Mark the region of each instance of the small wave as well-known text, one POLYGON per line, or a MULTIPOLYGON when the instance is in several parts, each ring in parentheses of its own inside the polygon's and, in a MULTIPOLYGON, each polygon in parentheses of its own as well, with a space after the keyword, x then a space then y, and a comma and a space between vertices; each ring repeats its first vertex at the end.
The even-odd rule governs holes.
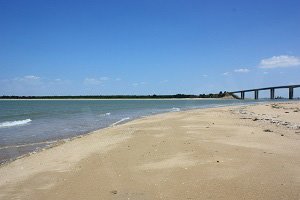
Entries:
POLYGON ((58 142, 56 141, 47 141, 43 142, 39 142, 33 143, 24 144, 16 145, 6 146, 0 147, 0 150, 12 148, 17 148, 24 147, 33 146, 45 144, 52 144, 58 142))
POLYGON ((107 113, 98 115, 101 117, 108 116, 112 114, 109 112, 107 113))
POLYGON ((128 117, 124 118, 122 118, 122 119, 112 124, 111 126, 115 126, 121 123, 121 122, 131 119, 128 117))
POLYGON ((0 123, 0 128, 2 128, 16 126, 24 125, 32 121, 31 119, 24 119, 26 120, 11 121, 4 122, 0 123))
POLYGON ((173 112, 179 112, 180 110, 180 108, 173 107, 171 110, 173 112))

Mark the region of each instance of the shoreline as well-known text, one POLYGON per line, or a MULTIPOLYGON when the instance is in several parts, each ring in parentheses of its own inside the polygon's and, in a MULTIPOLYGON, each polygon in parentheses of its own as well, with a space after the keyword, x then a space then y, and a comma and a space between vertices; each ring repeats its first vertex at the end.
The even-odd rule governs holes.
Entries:
MULTIPOLYGON (((229 104, 231 105, 224 105, 208 107, 198 108, 190 108, 177 111, 168 111, 160 113, 156 113, 137 117, 138 118, 132 118, 127 119, 127 117, 111 124, 106 127, 101 128, 84 132, 83 133, 76 136, 63 138, 61 139, 56 139, 48 141, 43 141, 34 143, 24 144, 19 145, 22 146, 36 146, 33 144, 43 144, 41 143, 50 144, 40 148, 39 146, 35 151, 31 151, 17 157, 6 160, 0 162, 0 167, 8 164, 15 161, 16 160, 21 159, 40 152, 63 144, 66 142, 92 134, 92 133, 100 131, 104 129, 110 128, 131 122, 133 121, 158 115, 171 113, 178 112, 184 112, 193 110, 204 109, 217 108, 230 107, 243 106, 244 104, 241 105, 235 105, 229 104)), ((49 99, 10 99, 14 101, 23 100, 27 101, 28 100, 39 100, 44 101, 49 99)), ((258 102, 252 101, 254 102, 245 104, 246 105, 252 105, 263 104, 266 102, 258 102)), ((87 99, 65 99, 66 100, 89 100, 87 99)), ((2 148, 14 148, 14 146, 5 146, 2 148)), ((214 98, 215 101, 216 100, 229 100, 227 99, 222 99, 214 98)), ((111 100, 109 99, 91 99, 94 100, 111 100)), ((177 100, 194 100, 192 99, 174 99, 177 100)), ((54 101, 59 100, 59 101, 64 99, 62 99, 51 99, 51 101, 54 100, 54 101)), ((114 99, 117 100, 133 100, 131 99, 114 99)), ((172 99, 155 99, 158 100, 174 100, 172 99)), ((201 98, 203 99, 197 99, 200 100, 206 100, 206 98, 201 98)), ((143 99, 134 99, 137 100, 145 100, 143 99)), ((214 99, 210 98, 209 100, 214 99)), ((153 99, 149 99, 147 100, 151 100, 153 99)))
MULTIPOLYGON (((128 118, 128 117, 120 119, 119 121, 113 122, 109 125, 105 127, 86 131, 78 135, 59 139, 55 139, 47 141, 38 141, 33 143, 21 144, 6 146, 2 147, 2 149, 5 148, 19 148, 16 146, 33 146, 44 143, 49 145, 38 147, 35 150, 29 151, 19 156, 10 158, 9 159, 0 161, 0 166, 8 164, 12 162, 21 158, 26 157, 32 154, 35 154, 46 149, 51 148, 54 146, 57 146, 57 143, 63 143, 66 141, 72 140, 76 138, 81 137, 85 135, 89 135, 92 132, 98 131, 115 126, 116 124, 119 125, 143 118, 146 118, 152 116, 168 113, 178 112, 182 112, 190 110, 201 109, 214 108, 223 107, 236 106, 240 106, 240 104, 244 105, 241 101, 240 103, 234 103, 227 105, 223 105, 207 107, 197 108, 188 108, 177 111, 166 111, 159 113, 154 113, 137 117, 135 118, 128 118)), ((25 101, 37 101, 41 100, 42 101, 49 101, 47 100, 49 99, 10 99, 13 101, 20 101, 18 100, 25 101)), ((263 102, 256 102, 254 101, 250 103, 248 102, 244 104, 248 104, 246 105, 265 103, 263 102)), ((53 100, 49 100, 50 101, 54 101, 58 100, 59 101, 64 99, 51 99, 53 100)), ((83 100, 81 99, 66 99, 67 101, 70 100, 83 100)), ((192 99, 174 99, 177 100, 194 100, 192 99)), ((200 100, 212 100, 210 99, 203 98, 201 99, 197 99, 200 100)), ((172 99, 155 99, 158 100, 174 100, 172 99)), ((229 100, 227 99, 219 99, 215 98, 214 100, 229 100)), ((141 100, 145 100, 143 99, 134 99, 138 101, 141 100)), ((103 99, 92 99, 95 100, 105 100, 103 99)), ((125 99, 114 99, 117 100, 127 100, 125 99)), ((111 99, 104 99, 109 101, 111 99)), ((82 99, 85 100, 89 100, 87 99, 82 99)), ((147 100, 151 100, 153 99, 149 99, 147 100)), ((132 99, 127 99, 130 100, 132 99)))
MULTIPOLYGON (((52 101, 59 100, 57 101, 61 100, 65 101, 66 100, 76 100, 74 101, 83 100, 105 100, 103 101, 112 100, 116 101, 123 100, 240 100, 238 99, 220 98, 144 98, 146 99, 140 98, 141 99, 135 98, 123 98, 117 99, 119 98, 106 99, 88 98, 82 98, 84 99, 79 98, 69 99, 68 98, 62 99, 40 99, 36 98, 34 99, 0 99, 0 101, 3 100, 8 100, 17 101, 22 100, 20 101, 26 100, 24 101, 31 100, 36 100, 40 101, 45 100, 54 100, 52 101)), ((251 100, 250 98, 249 100, 251 100)))
MULTIPOLYGON (((138 117, 139 118, 128 119, 124 120, 122 119, 111 124, 109 126, 85 132, 79 135, 56 140, 37 142, 38 143, 22 144, 20 145, 27 145, 43 143, 50 143, 50 145, 48 146, 43 147, 30 152, 28 152, 15 158, 13 158, 0 162, 0 169, 1 167, 2 166, 7 165, 15 161, 31 155, 34 154, 53 148, 57 146, 62 145, 67 142, 93 134, 100 131, 122 125, 133 121, 150 117, 165 114, 176 112, 183 112, 191 110, 204 109, 208 109, 206 108, 196 108, 192 109, 191 109, 176 111, 170 111, 161 113, 157 113, 138 117)), ((236 106, 234 105, 226 105, 222 106, 219 107, 225 107, 236 106)), ((10 146, 5 146, 2 148, 10 148, 10 146)), ((216 107, 212 107, 210 108, 214 108, 216 107)), ((25 100, 27 99, 22 99, 25 100)), ((52 99, 55 100, 57 99, 52 99)), ((80 100, 82 99, 77 99, 80 100)))
MULTIPOLYGON (((110 152, 119 151, 116 149, 120 149, 123 143, 132 141, 135 145, 140 145, 133 141, 138 139, 144 141, 145 137, 151 137, 148 132, 152 129, 151 133, 155 135, 151 140, 155 141, 162 138, 166 138, 166 141, 172 139, 168 136, 161 135, 162 133, 167 134, 168 131, 173 130, 168 128, 162 128, 166 126, 160 122, 161 120, 168 124, 171 123, 171 124, 167 126, 173 126, 172 120, 177 120, 178 116, 183 122, 183 127, 174 129, 178 137, 182 136, 177 134, 179 134, 181 129, 187 131, 186 135, 183 138, 185 142, 185 137, 190 137, 192 138, 197 136, 201 138, 204 137, 209 137, 204 135, 202 136, 197 134, 194 130, 199 130, 194 128, 200 126, 195 123, 196 118, 194 117, 198 116, 201 118, 200 123, 204 123, 201 121, 206 120, 206 124, 204 128, 199 127, 203 132, 211 131, 216 134, 224 135, 221 133, 219 133, 218 129, 214 130, 213 127, 217 125, 211 123, 212 120, 216 124, 225 122, 230 124, 233 122, 218 118, 219 114, 222 115, 223 112, 227 113, 230 115, 224 114, 228 117, 232 117, 231 114, 236 117, 237 115, 241 115, 244 119, 241 118, 237 121, 242 124, 246 121, 252 123, 260 123, 264 120, 256 118, 258 116, 245 117, 245 114, 237 113, 239 114, 233 112, 245 112, 240 108, 245 107, 248 109, 255 109, 255 107, 259 107, 263 108, 268 106, 265 105, 271 105, 272 103, 283 104, 300 104, 296 101, 290 101, 288 102, 268 102, 251 105, 228 106, 213 108, 206 108, 186 110, 178 112, 174 112, 162 113, 141 118, 135 119, 131 121, 113 126, 108 127, 98 130, 90 132, 84 135, 78 136, 74 138, 70 139, 66 142, 60 143, 49 148, 40 151, 29 156, 25 156, 8 163, 6 163, 0 166, 0 175, 2 176, 5 171, 7 172, 6 181, 10 182, 9 186, 14 188, 15 186, 10 185, 20 185, 25 180, 29 181, 34 179, 31 178, 35 174, 41 173, 34 170, 32 171, 29 170, 23 174, 23 176, 21 172, 16 173, 12 173, 17 166, 21 165, 21 166, 26 164, 30 166, 30 165, 34 165, 33 160, 39 159, 47 161, 51 167, 40 167, 36 166, 39 170, 43 171, 43 173, 47 172, 51 174, 53 170, 56 171, 55 169, 66 171, 68 175, 70 168, 61 163, 56 158, 51 160, 45 158, 45 155, 48 155, 49 157, 53 156, 55 157, 60 150, 65 149, 68 156, 71 156, 68 154, 73 154, 76 152, 80 154, 78 158, 76 155, 74 159, 65 157, 66 164, 70 164, 71 168, 71 174, 74 173, 76 174, 78 169, 76 167, 80 163, 85 159, 94 158, 94 154, 98 152, 102 155, 102 151, 106 152, 110 152), (86 153, 75 151, 74 147, 81 148, 78 146, 84 146, 86 145, 91 145, 91 146, 95 145, 94 149, 89 149, 87 146, 84 151, 86 153), (97 138, 103 138, 100 140, 103 144, 98 147, 99 144, 95 144, 93 139, 97 138), (140 130, 145 130, 140 133, 146 132, 144 136, 135 135, 140 130), (214 116, 213 118, 206 119, 205 115, 214 116), (24 177, 22 182, 18 181, 20 177, 24 177), (184 128, 186 127, 185 123, 191 124, 188 127, 190 128, 184 128), (149 124, 158 124, 153 126, 149 124), (76 169, 74 172, 73 169, 74 166, 76 169), (12 178, 15 176, 19 177, 19 178, 12 178), (202 113, 204 116, 198 115, 202 113), (180 118, 181 116, 185 116, 184 118, 180 118), (93 143, 85 143, 88 141, 93 143), (113 147, 109 147, 111 143, 113 147), (197 135, 189 135, 191 134, 195 134, 197 135), (3 171, 4 167, 6 169, 3 171), (215 121, 219 121, 221 122, 217 122, 215 121), (163 126, 160 128, 158 127, 163 126), (121 133, 124 132, 126 133, 121 133)), ((180 153, 180 155, 176 156, 176 159, 168 161, 174 164, 170 164, 164 163, 168 166, 169 164, 174 170, 178 168, 177 164, 184 166, 186 165, 196 169, 197 164, 193 161, 186 158, 185 153, 180 153), (175 165, 175 169, 171 166, 175 165)), ((150 168, 150 171, 154 169, 159 166, 148 165, 148 164, 141 168, 150 168)), ((3 188, 9 187, 3 181, 0 185, 0 192, 3 188)), ((292 135, 286 135, 285 133, 286 137, 294 138, 298 138, 298 134, 292 135)), ((228 134, 233 134, 225 131, 230 127, 227 127, 227 124, 224 128, 225 135, 228 134)), ((107 197, 111 197, 112 193, 111 195, 109 191, 103 196, 107 197)), ((33 193, 31 197, 35 200, 37 193, 33 193)), ((170 149, 165 149, 165 151, 175 151, 177 150, 172 148, 170 149)), ((15 191, 14 194, 16 193, 22 196, 23 193, 19 191, 15 191)), ((90 163, 86 163, 87 166, 94 167, 90 163)), ((257 129, 257 127, 250 127, 251 130, 257 129)), ((278 128, 279 129, 270 134, 274 134, 277 131, 282 129, 278 128)), ((116 156, 122 160, 122 158, 117 156, 117 154, 111 154, 116 156)), ((296 162, 299 162, 299 156, 297 157, 296 162)), ((290 114, 298 114, 298 112, 294 112, 290 114)), ((251 140, 255 139, 251 134, 251 140)), ((298 140, 296 139, 296 144, 299 144, 298 140)), ((296 169, 298 177, 300 174, 296 169)), ((267 135, 265 136, 259 136, 262 137, 270 137, 267 135)), ((198 142, 205 144, 201 140, 198 142)), ((124 144, 126 147, 126 149, 131 149, 128 147, 124 144)), ((49 189, 56 188, 51 186, 49 189)), ((293 140, 291 144, 295 143, 295 141, 293 140)), ((37 187, 31 184, 31 187, 37 187)), ((182 146, 180 145, 177 147, 182 148, 182 146)), ((166 156, 169 154, 164 154, 162 155, 166 156)), ((242 128, 245 126, 239 127, 236 128, 242 128)), ((81 177, 86 179, 86 176, 81 177)), ((189 154, 194 152, 192 150, 189 154)), ((141 150, 145 147, 141 147, 141 150)), ((139 154, 136 151, 135 154, 139 154)), ((120 186, 121 188, 126 186, 120 186)), ((4 193, 7 190, 3 190, 4 193)), ((51 200, 51 197, 47 198, 51 200)), ((153 197, 156 199, 158 197, 153 197)), ((274 110, 277 111, 277 108, 274 110)), ((259 114, 259 116, 263 116, 259 114)), ((278 142, 277 140, 273 140, 278 142)), ((134 144, 128 145, 130 146, 134 144)), ((297 148, 295 147, 293 146, 293 148, 297 148)), ((291 130, 287 131, 290 132, 291 130)), ((207 140, 210 141, 211 139, 207 140)), ((251 112, 248 113, 251 114, 251 112)), ((0 197, 1 200, 1 194, 0 197)), ((147 139, 146 140, 148 143, 147 139)), ((210 148, 212 147, 207 147, 210 148)), ((276 147, 271 147, 274 148, 276 147)))
MULTIPOLYGON (((217 108, 225 108, 236 107, 247 106, 263 104, 268 104, 272 102, 254 102, 250 104, 236 105, 224 105, 213 107, 198 108, 194 108, 177 111, 171 111, 159 113, 152 114, 138 117, 137 118, 129 119, 126 118, 126 120, 122 119, 109 125, 109 126, 85 132, 76 136, 59 139, 55 140, 38 142, 35 144, 44 143, 46 144, 49 143, 49 145, 37 149, 33 151, 28 152, 24 154, 14 158, 11 158, 2 162, 0 162, 0 169, 1 167, 2 166, 7 165, 15 161, 31 155, 34 154, 53 148, 57 146, 62 145, 67 142, 87 136, 96 132, 97 132, 117 126, 119 126, 137 120, 142 119, 146 119, 149 117, 156 116, 178 112, 185 112, 195 110, 199 110, 217 108)), ((26 145, 31 146, 29 145, 34 144, 36 143, 31 143, 29 144, 21 144, 22 147, 22 145, 26 145)), ((33 99, 36 100, 48 100, 46 99, 33 99)), ((293 101, 288 101, 291 102, 297 102, 297 100, 291 100, 293 101)), ((61 100, 59 99, 51 99, 54 100, 61 100)), ((73 99, 76 100, 83 100, 81 99, 73 99)), ((121 99, 114 99, 117 100, 123 100, 121 99)), ((184 99, 177 99, 180 100, 186 100, 184 99)), ((203 101, 206 98, 202 98, 203 101)), ((19 99, 22 100, 27 100, 25 99, 19 99)), ((92 100, 96 100, 98 99, 94 99, 92 100)), ((105 99, 101 99, 99 100, 103 100, 105 99)), ((160 100, 162 99, 158 99, 156 100, 160 100)), ((173 99, 169 99, 167 100, 171 100, 173 99)), ((225 99, 223 100, 227 100, 229 99, 225 99)), ((70 99, 65 99, 68 100, 70 99)), ((132 99, 127 99, 130 100, 132 99)), ((138 100, 140 99, 135 99, 138 100)))

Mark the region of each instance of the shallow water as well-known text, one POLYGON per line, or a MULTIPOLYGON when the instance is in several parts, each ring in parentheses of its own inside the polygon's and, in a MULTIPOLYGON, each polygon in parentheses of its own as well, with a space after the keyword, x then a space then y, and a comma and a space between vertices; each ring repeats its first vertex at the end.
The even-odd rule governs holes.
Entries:
POLYGON ((56 142, 58 140, 72 137, 87 133, 94 130, 121 123, 144 116, 166 112, 175 112, 188 109, 214 107, 229 105, 234 105, 255 103, 262 101, 242 100, 152 100, 0 100, 0 163, 17 157, 29 152, 34 151, 56 142))

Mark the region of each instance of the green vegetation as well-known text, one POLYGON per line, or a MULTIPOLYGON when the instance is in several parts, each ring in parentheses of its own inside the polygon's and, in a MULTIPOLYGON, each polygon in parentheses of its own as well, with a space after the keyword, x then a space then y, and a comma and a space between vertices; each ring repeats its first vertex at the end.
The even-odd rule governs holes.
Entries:
POLYGON ((176 99, 189 98, 222 98, 226 96, 233 96, 234 98, 238 98, 234 95, 232 95, 226 92, 221 92, 217 94, 208 94, 192 95, 186 94, 166 95, 116 95, 95 95, 75 96, 10 96, 4 95, 0 97, 0 99, 168 99, 172 98, 176 99))

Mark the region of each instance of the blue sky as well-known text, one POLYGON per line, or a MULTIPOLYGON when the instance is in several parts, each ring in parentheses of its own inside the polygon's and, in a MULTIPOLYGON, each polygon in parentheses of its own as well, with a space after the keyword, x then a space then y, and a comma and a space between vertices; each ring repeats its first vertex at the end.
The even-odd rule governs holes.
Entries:
MULTIPOLYGON (((254 0, 250 1, 176 0, 134 0, 80 1, 72 0, 32 1, 0 0, 0 95, 59 95, 163 94, 190 93, 196 94, 271 86, 291 84, 300 84, 300 0, 254 0)), ((284 90, 277 94, 288 94, 284 90)), ((300 88, 295 93, 300 94, 300 88)))

